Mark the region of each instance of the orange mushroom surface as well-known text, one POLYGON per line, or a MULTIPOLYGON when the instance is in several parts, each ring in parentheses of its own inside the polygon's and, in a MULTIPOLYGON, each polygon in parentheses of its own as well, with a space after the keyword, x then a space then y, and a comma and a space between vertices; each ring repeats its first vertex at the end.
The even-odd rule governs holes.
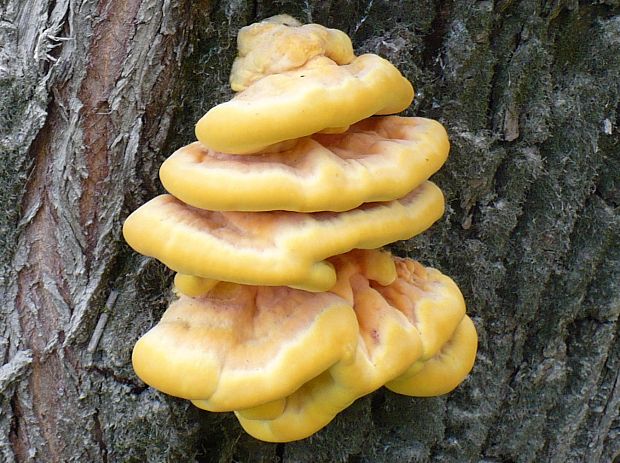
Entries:
POLYGON ((341 132, 350 125, 372 115, 382 115, 398 113, 410 106, 414 94, 412 86, 391 63, 376 55, 368 54, 356 58, 348 65, 339 65, 327 57, 319 56, 313 58, 300 68, 278 74, 269 75, 259 80, 227 102, 217 105, 206 113, 197 123, 195 132, 198 140, 210 149, 229 154, 253 154, 281 142, 307 136, 324 130, 341 132))
POLYGON ((318 134, 297 140, 291 148, 275 153, 268 153, 252 156, 241 156, 222 154, 197 143, 181 148, 164 162, 160 170, 160 178, 166 190, 182 201, 195 207, 212 210, 257 211, 281 210, 305 212, 350 210, 365 202, 390 201, 404 196, 438 170, 448 157, 449 143, 445 130, 438 122, 428 119, 390 116, 370 118, 357 123, 344 133, 336 135, 318 134))
POLYGON ((387 383, 386 387, 394 392, 406 395, 422 397, 436 396, 448 393, 455 388, 465 379, 472 369, 475 361, 477 350, 477 333, 473 323, 469 317, 465 315, 452 336, 433 357, 425 361, 418 361, 400 376, 387 383))
POLYGON ((316 56, 326 56, 338 64, 348 64, 355 58, 351 42, 348 36, 340 30, 332 29, 316 24, 301 25, 300 22, 288 15, 278 15, 240 29, 238 36, 238 55, 233 64, 230 78, 231 86, 234 91, 242 91, 254 82, 267 75, 280 73, 297 68, 303 65, 310 59, 316 56))
POLYGON ((191 207, 169 195, 162 195, 150 201, 129 216, 124 225, 124 237, 131 247, 142 254, 156 258, 172 269, 182 274, 211 279, 241 283, 275 286, 281 285, 295 287, 311 291, 326 291, 336 283, 334 267, 323 259, 357 248, 373 249, 394 241, 409 238, 427 229, 442 215, 444 206, 443 196, 438 187, 428 180, 400 200, 377 203, 367 203, 355 209, 341 213, 319 212, 310 214, 290 212, 214 212, 191 207))
POLYGON ((148 384, 168 394, 189 399, 201 399, 202 407, 214 411, 227 411, 255 406, 286 396, 336 363, 350 359, 356 349, 358 329, 355 314, 347 301, 331 293, 311 293, 284 287, 261 287, 224 283, 220 283, 205 296, 198 298, 181 297, 168 308, 160 322, 139 340, 135 346, 132 358, 134 369, 140 378, 148 384))
MULTIPOLYGON (((472 351, 471 332, 462 335, 458 327, 462 325, 465 306, 460 292, 452 280, 433 269, 426 268, 409 259, 394 259, 397 278, 384 286, 368 276, 383 272, 375 269, 385 268, 384 257, 376 251, 355 251, 330 259, 338 273, 338 283, 330 290, 352 303, 359 325, 359 340, 354 361, 338 363, 319 376, 313 379, 278 404, 278 408, 237 410, 237 418, 248 433, 262 440, 280 442, 302 439, 319 430, 356 399, 388 383, 400 392, 413 395, 420 390, 411 378, 422 378, 419 384, 428 384, 434 380, 438 380, 437 391, 445 391, 447 383, 454 389, 471 368, 470 357, 472 351), (416 375, 406 376, 413 365, 418 365, 424 357, 424 352, 442 351, 430 359, 416 375), (457 369, 458 359, 452 352, 452 345, 465 350, 463 366, 457 369), (428 321, 429 312, 434 312, 437 321, 428 321), (453 355, 453 363, 441 359, 448 355, 453 355), (394 298, 395 293, 402 294, 399 298, 394 298)), ((465 331, 471 326, 465 324, 465 331)))
POLYGON ((421 337, 423 346, 423 353, 420 360, 424 361, 434 357, 452 336, 463 319, 466 309, 464 299, 458 287, 453 280, 435 269, 425 267, 413 260, 409 259, 394 258, 398 278, 388 286, 376 286, 375 288, 390 305, 405 315, 408 320, 415 325, 421 337))
POLYGON ((420 234, 440 218, 444 210, 444 195, 428 178, 446 162, 450 143, 440 123, 422 118, 387 116, 407 109, 415 94, 409 81, 389 62, 373 53, 356 57, 347 34, 315 24, 302 25, 289 15, 279 15, 241 29, 238 36, 238 53, 230 78, 231 87, 239 94, 208 111, 194 127, 198 141, 176 151, 160 168, 160 178, 168 193, 154 198, 127 217, 122 233, 133 250, 158 259, 177 273, 173 289, 178 296, 157 324, 136 343, 131 360, 140 379, 165 393, 191 400, 196 406, 211 411, 234 411, 242 427, 252 436, 269 442, 286 442, 306 438, 323 427, 352 402, 384 385, 395 392, 412 396, 435 396, 454 390, 472 369, 477 349, 477 334, 457 285, 447 276, 410 259, 397 258, 376 248, 420 234))

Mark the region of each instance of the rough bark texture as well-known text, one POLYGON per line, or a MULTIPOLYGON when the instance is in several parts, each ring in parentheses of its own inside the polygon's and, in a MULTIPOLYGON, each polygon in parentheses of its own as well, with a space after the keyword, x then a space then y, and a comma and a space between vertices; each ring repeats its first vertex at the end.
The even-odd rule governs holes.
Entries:
POLYGON ((620 276, 620 3, 616 0, 594 2, 514 0, 480 1, 326 1, 228 2, 149 0, 0 0, 0 461, 187 462, 277 461, 294 462, 611 462, 620 452, 620 345, 619 339, 620 276), (412 399, 382 390, 359 400, 313 438, 285 445, 264 444, 245 435, 232 415, 204 413, 144 386, 133 374, 130 363, 131 346, 160 316, 169 298, 170 272, 157 263, 133 254, 121 240, 120 227, 128 212, 158 192, 157 167, 173 149, 193 140, 193 124, 209 107, 230 97, 226 80, 235 52, 235 35, 241 26, 280 12, 348 31, 358 52, 373 51, 390 59, 413 81, 418 93, 411 113, 437 118, 447 126, 453 145, 449 162, 435 178, 446 194, 449 207, 443 220, 419 238, 392 246, 397 253, 413 256, 452 275, 462 288, 479 332, 480 350, 473 374, 456 392, 442 398, 412 399))

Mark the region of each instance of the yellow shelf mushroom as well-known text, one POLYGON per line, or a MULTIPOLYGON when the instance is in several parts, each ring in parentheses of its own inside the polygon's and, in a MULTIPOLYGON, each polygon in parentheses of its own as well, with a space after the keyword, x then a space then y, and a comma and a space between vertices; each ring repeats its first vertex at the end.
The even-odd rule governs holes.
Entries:
POLYGON ((461 292, 452 279, 433 268, 426 268, 414 260, 396 258, 395 262, 398 278, 391 284, 384 287, 377 286, 376 290, 383 296, 390 305, 403 313, 416 327, 422 339, 423 353, 420 360, 425 361, 435 356, 446 343, 451 338, 464 317, 466 308, 461 292), (427 296, 433 294, 432 298, 427 296))
POLYGON ((257 81, 229 101, 216 106, 207 112, 198 122, 195 130, 197 139, 206 146, 214 150, 229 154, 252 154, 266 149, 271 145, 328 130, 342 131, 352 124, 373 115, 385 115, 401 112, 411 104, 414 92, 411 85, 392 64, 377 55, 367 54, 356 58, 348 65, 339 65, 327 57, 319 56, 313 58, 300 68, 282 73, 269 75, 257 81))
POLYGON ((420 233, 432 225, 443 214, 444 200, 441 191, 431 182, 427 181, 403 198, 389 202, 367 203, 355 209, 341 213, 319 212, 311 214, 279 211, 267 212, 213 212, 190 207, 168 194, 156 197, 131 214, 124 224, 123 233, 128 244, 139 253, 156 258, 172 269, 182 274, 237 283, 275 286, 282 285, 313 291, 326 291, 336 283, 335 269, 323 259, 357 248, 373 249, 397 240, 407 239, 420 233))
POLYGON ((196 135, 199 141, 211 149, 228 154, 254 154, 275 145, 319 132, 341 133, 354 123, 373 115, 395 114, 410 106, 414 94, 412 86, 393 65, 379 56, 370 54, 355 57, 350 39, 344 32, 315 24, 302 25, 289 15, 278 15, 241 29, 238 35, 238 55, 233 65, 230 80, 232 89, 239 92, 232 100, 214 107, 197 122, 196 135))
POLYGON ((458 288, 453 281, 436 270, 424 267, 409 259, 394 259, 397 278, 384 286, 370 279, 363 262, 376 261, 374 268, 382 268, 381 257, 377 251, 355 251, 331 259, 338 272, 338 283, 331 291, 348 300, 354 308, 359 326, 359 340, 354 361, 338 363, 300 388, 275 407, 238 410, 236 414, 243 428, 250 434, 262 440, 273 442, 286 442, 307 437, 325 426, 341 411, 358 398, 375 390, 387 383, 393 391, 411 395, 427 395, 434 390, 438 395, 447 392, 457 386, 471 369, 476 349, 476 335, 470 320, 464 318, 465 304, 458 288), (435 314, 435 319, 428 319, 431 311, 435 314))
POLYGON ((202 407, 212 411, 226 411, 260 405, 286 396, 336 363, 349 361, 356 349, 358 329, 354 311, 346 301, 331 293, 311 293, 286 287, 260 287, 221 282, 203 297, 192 298, 183 296, 171 304, 158 324, 140 339, 134 347, 132 359, 135 372, 144 382, 168 394, 188 399, 201 399, 202 407))
POLYGON ((411 238, 429 228, 444 212, 444 194, 428 179, 445 162, 450 146, 442 125, 427 119, 390 116, 407 108, 413 99, 413 87, 391 63, 373 54, 355 57, 350 39, 342 32, 315 24, 303 25, 290 16, 280 15, 241 29, 238 38, 239 53, 229 78, 236 97, 209 110, 196 124, 197 142, 178 150, 162 166, 159 177, 170 194, 155 198, 130 215, 122 229, 126 240, 137 252, 156 258, 177 272, 174 289, 180 298, 171 304, 159 323, 138 341, 131 356, 135 371, 146 383, 166 393, 191 400, 198 407, 212 411, 234 411, 244 429, 258 439, 280 443, 302 439, 321 429, 356 399, 384 385, 395 392, 415 396, 441 395, 455 388, 471 371, 477 350, 477 334, 457 285, 438 271, 375 249, 394 241, 411 238))
POLYGON ((475 361, 477 350, 477 335, 475 327, 470 318, 465 315, 450 339, 435 356, 425 361, 418 361, 399 377, 387 383, 386 387, 394 392, 411 396, 428 397, 446 394, 455 388, 465 379, 472 369, 475 361))
POLYGON ((350 63, 355 57, 350 39, 343 31, 327 28, 317 24, 309 24, 303 25, 295 19, 288 15, 277 15, 266 20, 241 28, 238 34, 238 55, 233 64, 230 79, 231 86, 234 91, 240 91, 244 90, 253 83, 267 75, 280 73, 301 67, 310 59, 316 56, 325 56, 340 65, 350 63))
POLYGON ((282 210, 302 212, 333 211, 347 211, 367 202, 388 201, 403 197, 438 170, 447 159, 449 148, 448 137, 442 125, 430 119, 389 116, 366 119, 351 126, 347 132, 337 135, 318 134, 297 140, 291 148, 275 153, 268 153, 252 156, 227 155, 207 148, 199 143, 194 143, 178 150, 163 163, 160 170, 161 181, 167 191, 185 203, 202 209, 230 211, 259 211, 282 210))
POLYGON ((456 387, 471 370, 476 351, 476 333, 472 323, 464 314, 464 302, 458 289, 451 279, 410 259, 400 259, 376 250, 356 250, 329 259, 338 274, 337 284, 328 292, 312 293, 286 287, 249 286, 219 281, 207 294, 200 297, 182 296, 169 307, 159 323, 140 339, 134 349, 132 359, 135 371, 146 383, 166 393, 191 400, 198 407, 212 411, 235 411, 245 430, 262 441, 285 442, 304 438, 319 430, 356 399, 385 385, 396 392, 419 396, 440 395, 456 387))

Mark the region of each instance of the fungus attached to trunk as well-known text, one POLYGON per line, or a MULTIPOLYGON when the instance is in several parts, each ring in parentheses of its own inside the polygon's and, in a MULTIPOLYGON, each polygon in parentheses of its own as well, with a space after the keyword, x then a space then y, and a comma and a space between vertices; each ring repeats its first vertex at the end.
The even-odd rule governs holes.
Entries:
POLYGON ((373 115, 396 114, 410 105, 414 95, 412 86, 391 63, 376 55, 371 54, 355 57, 349 37, 341 31, 314 24, 302 25, 289 15, 279 15, 241 29, 238 36, 238 55, 233 65, 230 79, 233 90, 240 91, 232 100, 214 107, 197 122, 196 131, 197 139, 211 149, 230 154, 253 154, 279 143, 320 132, 343 132, 352 124, 373 115))
POLYGON ((196 138, 206 146, 214 150, 230 154, 252 154, 266 149, 271 145, 328 130, 344 131, 350 125, 373 115, 386 115, 401 112, 411 104, 413 97, 413 87, 392 64, 377 55, 367 54, 356 58, 348 65, 339 65, 327 57, 321 56, 313 58, 300 68, 282 73, 269 75, 257 81, 229 101, 216 106, 207 112, 196 124, 196 138))
POLYGON ((267 20, 250 25, 241 29, 238 34, 238 55, 233 64, 230 79, 231 86, 234 91, 242 91, 255 82, 267 75, 280 73, 301 67, 309 60, 317 56, 325 56, 340 65, 349 64, 355 57, 350 39, 344 32, 315 24, 302 25, 299 21, 287 15, 278 15, 267 20))
POLYGON ((132 248, 144 255, 153 256, 177 272, 204 278, 258 285, 284 285, 314 291, 326 291, 335 284, 336 276, 332 266, 324 259, 357 248, 369 249, 376 248, 397 240, 407 239, 422 232, 432 225, 443 213, 444 201, 441 190, 428 180, 402 199, 381 203, 366 203, 355 209, 341 213, 321 212, 310 214, 277 211, 269 212, 217 212, 198 209, 187 205, 170 195, 159 196, 142 206, 126 220, 123 231, 126 240, 132 248))
POLYGON ((393 391, 409 395, 439 395, 450 391, 460 383, 471 369, 476 350, 476 335, 470 320, 465 318, 465 306, 461 293, 452 280, 434 269, 426 268, 409 259, 394 259, 397 278, 384 286, 369 276, 378 273, 366 269, 386 268, 378 251, 355 251, 332 259, 338 274, 338 283, 331 291, 349 301, 354 309, 359 327, 357 348, 352 362, 341 362, 302 386, 286 399, 278 415, 272 410, 262 415, 260 409, 238 410, 237 417, 246 431, 259 439, 274 442, 285 442, 309 436, 330 422, 336 415, 358 398, 375 390, 387 383, 393 391))
POLYGON ((435 120, 389 116, 372 118, 356 123, 345 133, 334 135, 318 134, 297 140, 292 147, 279 152, 248 156, 229 155, 217 152, 197 143, 181 148, 165 161, 160 170, 161 181, 168 192, 188 204, 202 209, 228 211, 259 211, 282 210, 302 212, 333 211, 347 211, 367 202, 390 201, 403 197, 438 170, 447 158, 449 143, 445 129, 435 120))
POLYGON ((410 259, 396 258, 376 248, 420 234, 441 217, 444 209, 443 193, 428 178, 444 164, 450 147, 446 132, 438 122, 420 118, 384 116, 406 110, 413 98, 413 87, 391 63, 374 54, 355 57, 350 39, 342 32, 315 24, 303 25, 289 16, 280 15, 240 30, 238 41, 239 52, 230 78, 236 97, 209 110, 195 126, 198 141, 178 150, 163 164, 159 176, 169 193, 152 199, 128 217, 122 233, 136 251, 156 258, 176 272, 174 289, 178 296, 155 326, 137 342, 133 354, 134 370, 146 383, 166 393, 191 400, 198 407, 212 411, 234 411, 244 429, 256 438, 277 443, 301 439, 321 429, 356 399, 385 385, 395 392, 415 396, 441 395, 455 388, 473 368, 478 338, 457 285, 449 278, 410 259))
POLYGON ((465 315, 450 338, 433 357, 425 361, 420 361, 413 365, 402 375, 386 384, 387 388, 395 392, 406 395, 424 397, 436 396, 448 393, 459 385, 467 376, 473 367, 477 351, 477 335, 475 327, 470 318, 465 315))
POLYGON ((349 360, 356 346, 358 329, 354 312, 346 301, 331 293, 311 293, 286 287, 258 287, 221 282, 205 296, 193 298, 182 296, 167 309, 160 322, 138 341, 133 352, 134 371, 148 384, 171 395, 188 399, 201 399, 202 407, 214 411, 228 411, 260 405, 291 394, 303 384, 338 362, 349 360))

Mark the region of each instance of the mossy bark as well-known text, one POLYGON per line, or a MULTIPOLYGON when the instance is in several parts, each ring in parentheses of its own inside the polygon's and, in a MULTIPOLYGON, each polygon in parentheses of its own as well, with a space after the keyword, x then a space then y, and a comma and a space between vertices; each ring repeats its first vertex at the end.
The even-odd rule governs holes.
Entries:
POLYGON ((598 2, 511 0, 494 1, 328 1, 228 2, 148 0, 1 0, 0 5, 0 373, 0 461, 229 462, 235 461, 348 462, 611 462, 620 452, 620 352, 618 315, 620 311, 620 3, 616 0, 598 2), (171 273, 157 262, 137 256, 123 243, 119 229, 128 212, 162 189, 157 180, 158 165, 173 149, 193 140, 193 125, 206 109, 230 97, 226 79, 235 53, 235 33, 245 24, 282 12, 349 32, 358 52, 375 52, 393 61, 414 84, 418 95, 410 113, 436 118, 445 124, 453 142, 450 160, 434 180, 444 189, 448 204, 446 216, 424 235, 392 247, 399 254, 412 256, 451 275, 461 287, 481 338, 475 371, 458 390, 441 398, 413 399, 382 390, 359 400, 311 439, 283 445, 261 443, 244 434, 231 414, 209 414, 146 387, 134 376, 130 363, 131 345, 159 318, 170 296, 171 273))

